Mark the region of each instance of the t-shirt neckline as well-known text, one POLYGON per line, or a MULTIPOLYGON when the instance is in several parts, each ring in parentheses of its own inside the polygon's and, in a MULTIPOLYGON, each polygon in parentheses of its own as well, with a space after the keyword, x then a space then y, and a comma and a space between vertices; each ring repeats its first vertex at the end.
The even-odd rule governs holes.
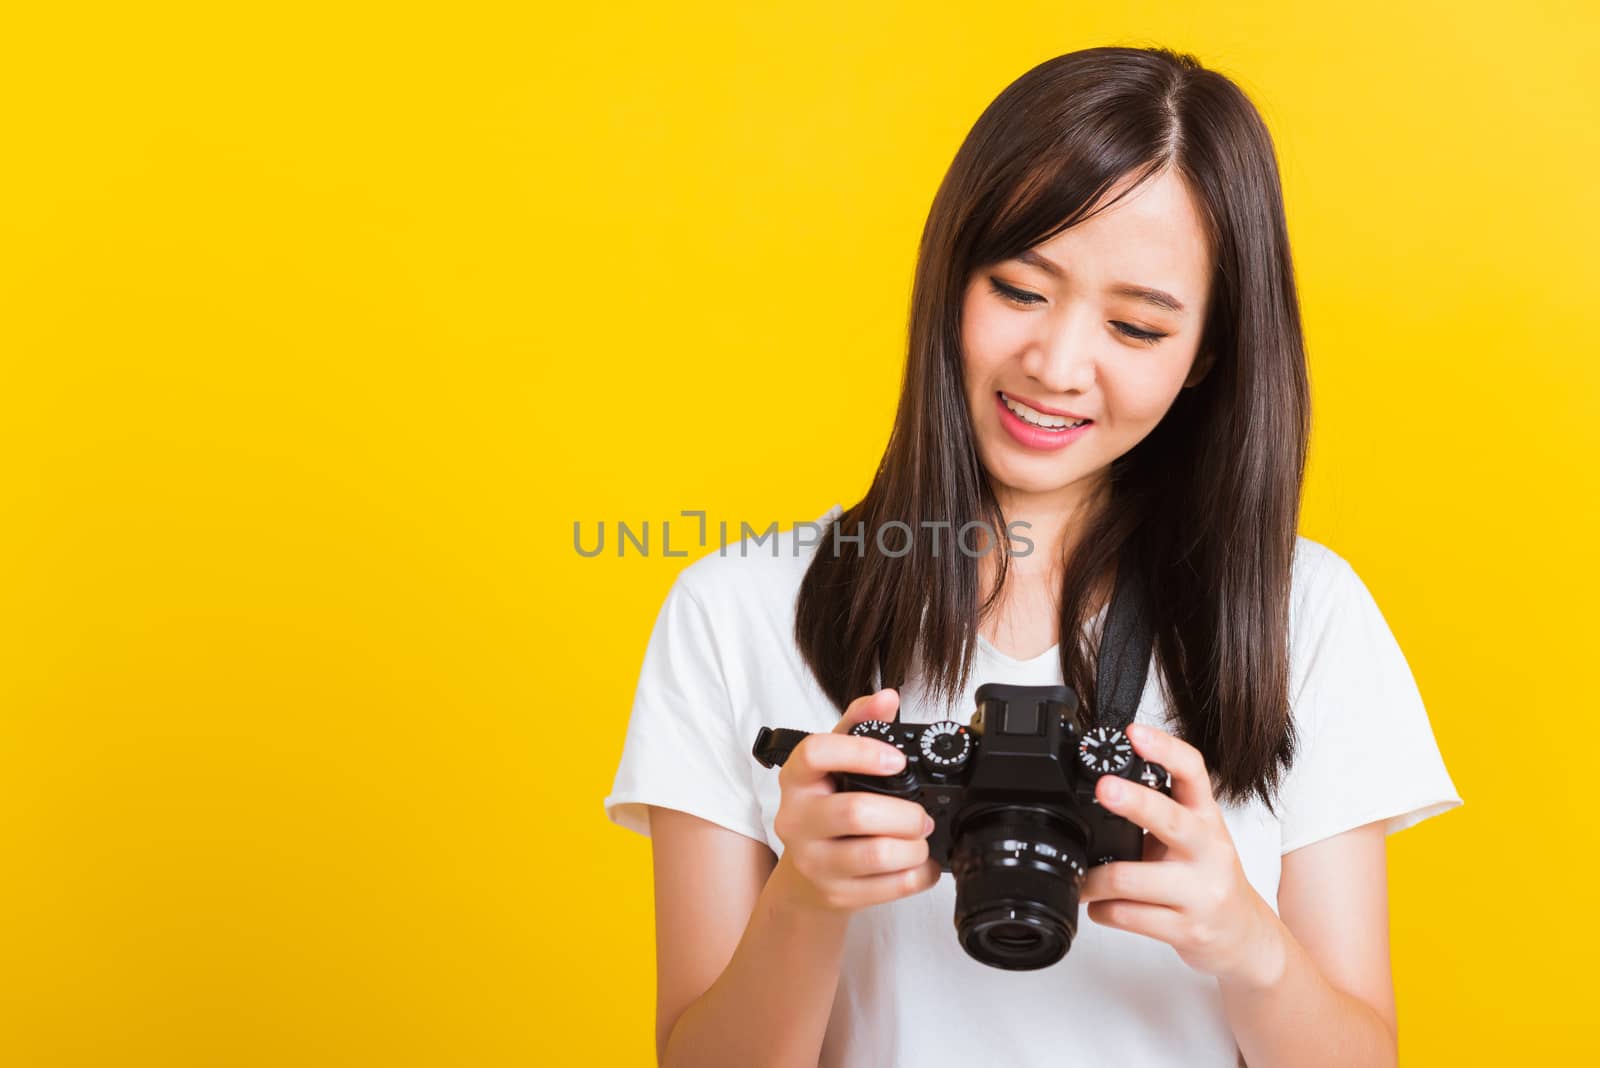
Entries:
MULTIPOLYGON (((1060 659, 1060 641, 1033 657, 1022 659, 1007 654, 1000 650, 983 634, 976 633, 976 644, 991 657, 1009 665, 1024 666, 1034 665, 1046 660, 1060 659)), ((1107 612, 1109 606, 1103 605, 1085 625, 1086 629, 1092 629, 1107 612)))
POLYGON ((1002 652, 997 648, 984 636, 980 633, 976 635, 978 645, 992 657, 1005 663, 1024 666, 1031 665, 1047 659, 1055 659, 1059 657, 1060 642, 1056 643, 1037 655, 1026 659, 1021 659, 1002 652))

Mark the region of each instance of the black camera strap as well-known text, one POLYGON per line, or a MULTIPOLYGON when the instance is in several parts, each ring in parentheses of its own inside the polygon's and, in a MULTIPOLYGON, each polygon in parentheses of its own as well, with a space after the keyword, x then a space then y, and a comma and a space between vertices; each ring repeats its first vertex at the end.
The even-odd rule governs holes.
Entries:
POLYGON ((1097 662, 1095 687, 1098 698, 1096 716, 1097 724, 1124 730, 1134 720, 1146 682, 1153 645, 1153 635, 1145 582, 1139 569, 1131 564, 1125 568, 1119 560, 1116 584, 1102 632, 1097 662))
POLYGON ((751 753, 763 767, 770 768, 783 765, 801 741, 808 736, 808 732, 790 728, 776 728, 761 726, 751 753))

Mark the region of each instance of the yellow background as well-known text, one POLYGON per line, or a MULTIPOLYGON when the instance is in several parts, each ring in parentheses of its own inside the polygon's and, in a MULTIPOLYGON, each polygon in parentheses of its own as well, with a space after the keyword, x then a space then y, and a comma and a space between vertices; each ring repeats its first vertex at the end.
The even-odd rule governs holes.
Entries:
POLYGON ((572 522, 660 521, 686 508, 787 526, 861 494, 886 438, 900 371, 914 249, 936 183, 977 113, 1012 79, 1048 56, 1095 44, 1170 44, 1232 75, 1253 96, 1277 138, 1309 338, 1317 419, 1302 531, 1348 557, 1375 593, 1411 662, 1466 807, 1392 839, 1394 955, 1408 1065, 1523 1063, 1600 1054, 1587 987, 1596 955, 1593 639, 1599 227, 1594 206, 1600 18, 1582 3, 1462 4, 1166 4, 446 5, 31 5, 12 8, 0 41, 0 352, 0 1063, 33 1066, 649 1064, 653 986, 648 843, 602 818, 646 635, 681 559, 578 557, 572 522))

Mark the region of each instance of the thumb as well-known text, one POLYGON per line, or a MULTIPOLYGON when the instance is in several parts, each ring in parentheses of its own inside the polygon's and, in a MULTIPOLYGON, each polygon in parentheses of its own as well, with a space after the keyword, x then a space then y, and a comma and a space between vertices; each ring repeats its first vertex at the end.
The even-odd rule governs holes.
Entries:
POLYGON ((858 723, 868 719, 892 720, 899 707, 899 694, 893 687, 887 687, 872 694, 860 697, 851 702, 840 721, 833 729, 834 733, 846 733, 858 723))

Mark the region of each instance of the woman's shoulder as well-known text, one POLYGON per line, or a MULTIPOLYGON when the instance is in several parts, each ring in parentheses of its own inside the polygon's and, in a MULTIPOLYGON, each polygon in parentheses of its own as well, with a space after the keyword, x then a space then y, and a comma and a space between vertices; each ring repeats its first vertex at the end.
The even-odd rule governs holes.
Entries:
POLYGON ((806 572, 824 540, 827 524, 843 510, 838 503, 814 520, 802 520, 781 531, 776 520, 759 526, 744 521, 737 531, 742 537, 713 546, 678 572, 670 595, 685 595, 697 603, 720 633, 731 638, 750 633, 750 628, 764 631, 776 625, 792 627, 794 607, 806 572))
POLYGON ((1297 535, 1291 573, 1291 630, 1304 629, 1315 621, 1324 619, 1334 609, 1341 597, 1348 593, 1352 581, 1360 583, 1349 561, 1325 544, 1302 535, 1297 535))
POLYGON ((1402 687, 1411 683, 1409 669, 1389 622, 1366 583, 1345 557, 1323 544, 1300 535, 1297 541, 1292 580, 1289 644, 1293 693, 1298 695, 1314 676, 1348 671, 1377 674, 1384 686, 1402 687))
POLYGON ((1282 784, 1280 796, 1281 852, 1287 852, 1381 818, 1390 833, 1462 803, 1443 763, 1416 678, 1393 629, 1365 582, 1347 559, 1326 546, 1302 537, 1297 547, 1294 574, 1295 617, 1290 630, 1290 700, 1297 737, 1295 760, 1282 784))

